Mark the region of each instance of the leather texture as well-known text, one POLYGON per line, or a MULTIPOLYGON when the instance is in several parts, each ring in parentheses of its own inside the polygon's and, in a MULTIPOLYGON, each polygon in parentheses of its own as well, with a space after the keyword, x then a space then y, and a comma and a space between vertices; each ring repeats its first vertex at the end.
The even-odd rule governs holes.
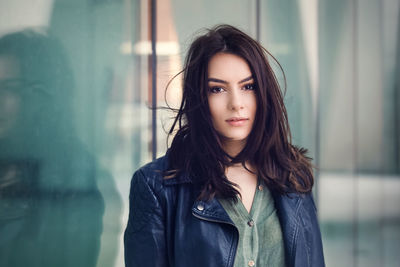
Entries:
MULTIPOLYGON (((189 175, 185 174, 169 179, 164 179, 162 173, 167 167, 167 157, 162 157, 136 171, 131 182, 129 218, 124 237, 125 253, 125 263, 127 267, 151 266, 156 267, 233 267, 238 240, 238 231, 221 205, 215 198, 207 202, 196 200, 200 189, 191 180, 189 175)), ((311 194, 295 194, 283 195, 273 194, 274 199, 282 229, 285 247, 286 263, 288 267, 320 267, 325 266, 320 232, 316 214, 316 208, 311 194)))

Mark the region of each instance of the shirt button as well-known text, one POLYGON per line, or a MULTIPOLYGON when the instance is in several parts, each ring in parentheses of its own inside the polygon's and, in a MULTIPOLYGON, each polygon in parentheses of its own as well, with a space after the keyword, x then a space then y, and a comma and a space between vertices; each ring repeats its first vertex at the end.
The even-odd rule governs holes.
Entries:
POLYGON ((248 221, 247 225, 248 223, 248 227, 249 225, 250 227, 254 226, 254 222, 255 221, 252 220, 248 221))
POLYGON ((204 206, 202 204, 198 204, 197 207, 197 208, 199 211, 203 211, 204 210, 204 206))
POLYGON ((248 266, 252 267, 255 266, 255 262, 252 260, 251 259, 248 263, 248 266))
POLYGON ((258 186, 259 191, 262 191, 263 190, 263 186, 261 185, 258 186))

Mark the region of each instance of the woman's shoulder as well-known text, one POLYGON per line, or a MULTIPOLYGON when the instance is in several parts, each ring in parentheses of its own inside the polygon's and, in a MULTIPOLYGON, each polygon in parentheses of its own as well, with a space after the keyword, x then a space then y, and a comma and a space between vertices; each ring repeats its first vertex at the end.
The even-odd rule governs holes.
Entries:
POLYGON ((141 180, 151 185, 159 185, 166 186, 179 184, 184 183, 192 182, 190 176, 185 172, 172 172, 176 175, 166 175, 169 171, 169 167, 168 152, 167 154, 148 163, 144 165, 135 171, 132 180, 141 180))
MULTIPOLYGON (((166 172, 168 169, 168 159, 167 155, 146 164, 137 170, 133 175, 130 186, 130 199, 138 204, 137 205, 145 207, 159 207, 159 203, 170 203, 176 197, 178 188, 184 188, 179 185, 191 183, 189 176, 181 173, 171 178, 166 177, 166 172)), ((190 190, 183 190, 184 193, 190 193, 190 190)))
POLYGON ((163 186, 164 173, 168 166, 168 161, 166 155, 156 159, 148 163, 136 170, 132 177, 131 186, 139 184, 145 184, 154 190, 163 186))
POLYGON ((162 177, 162 173, 168 168, 168 162, 167 155, 162 156, 146 164, 139 168, 136 172, 141 172, 147 176, 154 176, 161 175, 162 177))
POLYGON ((313 192, 301 193, 294 192, 292 193, 284 193, 286 194, 273 193, 275 203, 278 209, 285 213, 289 213, 293 215, 301 215, 302 212, 311 213, 316 213, 316 207, 313 196, 313 192))

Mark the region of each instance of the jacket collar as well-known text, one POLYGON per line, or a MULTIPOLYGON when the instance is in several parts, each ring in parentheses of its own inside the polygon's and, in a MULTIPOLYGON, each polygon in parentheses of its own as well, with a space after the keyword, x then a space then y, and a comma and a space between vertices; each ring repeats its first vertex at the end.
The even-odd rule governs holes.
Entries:
MULTIPOLYGON (((290 193, 282 195, 277 193, 271 192, 274 199, 279 218, 281 222, 282 228, 289 226, 292 228, 296 228, 298 221, 298 213, 304 197, 303 195, 294 193, 290 193)), ((221 205, 215 197, 211 201, 195 201, 192 207, 192 211, 197 214, 202 215, 210 216, 210 218, 216 215, 215 219, 223 219, 230 223, 231 221, 229 217, 221 205)), ((164 179, 163 180, 164 185, 175 185, 189 183, 193 183, 190 175, 186 172, 182 172, 182 173, 172 178, 164 179)), ((166 171, 168 164, 168 150, 166 154, 163 158, 161 163, 162 165, 162 169, 166 171)))
POLYGON ((192 183, 190 176, 185 173, 183 173, 171 178, 164 178, 163 180, 163 184, 167 186, 170 185, 175 185, 187 183, 192 183))
MULTIPOLYGON (((190 183, 192 182, 191 178, 189 174, 185 172, 183 172, 179 174, 172 178, 164 178, 163 180, 163 184, 167 186, 170 185, 176 185, 186 183, 190 183)), ((168 169, 169 161, 169 151, 168 149, 164 157, 162 157, 162 161, 161 164, 162 170, 166 170, 168 169)))

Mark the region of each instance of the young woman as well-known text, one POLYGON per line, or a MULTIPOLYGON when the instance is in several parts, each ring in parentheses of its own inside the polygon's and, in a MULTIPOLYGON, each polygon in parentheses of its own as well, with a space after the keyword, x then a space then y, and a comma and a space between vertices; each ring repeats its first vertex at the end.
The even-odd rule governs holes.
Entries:
POLYGON ((286 266, 324 266, 321 237, 316 215, 316 209, 311 193, 313 182, 312 166, 304 151, 292 145, 286 112, 280 87, 269 63, 269 57, 273 58, 261 45, 240 30, 228 25, 220 25, 210 30, 192 43, 185 62, 183 84, 183 96, 180 108, 170 132, 176 133, 170 148, 165 156, 141 168, 134 174, 131 185, 129 221, 125 233, 125 266, 189 267, 286 266))

